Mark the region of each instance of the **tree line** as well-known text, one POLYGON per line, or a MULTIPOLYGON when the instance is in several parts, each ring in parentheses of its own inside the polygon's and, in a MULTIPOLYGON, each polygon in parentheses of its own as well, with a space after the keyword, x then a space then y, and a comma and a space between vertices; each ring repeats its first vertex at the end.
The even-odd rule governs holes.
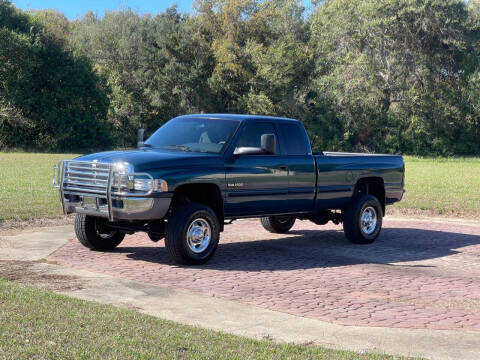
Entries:
POLYGON ((302 120, 318 150, 363 151, 426 155, 480 155, 480 0, 335 0, 315 1, 311 11, 305 11, 301 0, 196 0, 193 14, 181 14, 174 6, 159 14, 140 14, 129 9, 107 12, 101 17, 89 12, 72 22, 55 10, 21 11, 6 0, 0 0, 0 149, 20 149, 42 151, 80 151, 134 146, 136 129, 143 127, 150 133, 174 116, 187 113, 242 113, 284 116, 302 120))

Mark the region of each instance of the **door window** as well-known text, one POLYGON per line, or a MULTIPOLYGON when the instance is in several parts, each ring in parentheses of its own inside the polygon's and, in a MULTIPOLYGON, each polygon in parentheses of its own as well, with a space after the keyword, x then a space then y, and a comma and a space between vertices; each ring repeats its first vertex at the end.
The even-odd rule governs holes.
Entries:
POLYGON ((237 147, 250 147, 261 148, 261 136, 264 134, 274 134, 276 139, 276 154, 279 154, 279 149, 278 138, 274 126, 270 123, 255 122, 247 124, 244 128, 237 144, 237 147))

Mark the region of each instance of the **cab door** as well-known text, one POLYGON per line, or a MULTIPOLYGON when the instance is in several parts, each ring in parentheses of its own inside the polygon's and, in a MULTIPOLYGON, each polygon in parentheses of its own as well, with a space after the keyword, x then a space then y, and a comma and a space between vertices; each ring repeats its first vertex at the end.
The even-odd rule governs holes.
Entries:
POLYGON ((282 121, 277 124, 280 136, 282 153, 287 155, 285 163, 288 167, 289 173, 289 189, 286 198, 288 202, 288 211, 294 213, 309 212, 313 210, 314 206, 316 179, 316 172, 315 161, 311 151, 307 135, 302 125, 298 122, 286 121, 282 121))
POLYGON ((242 147, 261 148, 261 135, 266 134, 274 134, 276 139, 276 149, 275 154, 247 154, 233 155, 225 165, 226 174, 225 213, 226 217, 257 215, 282 214, 287 210, 287 204, 286 197, 288 193, 288 167, 286 163, 286 157, 281 153, 277 130, 273 122, 252 120, 246 123, 242 129, 235 147, 242 147))

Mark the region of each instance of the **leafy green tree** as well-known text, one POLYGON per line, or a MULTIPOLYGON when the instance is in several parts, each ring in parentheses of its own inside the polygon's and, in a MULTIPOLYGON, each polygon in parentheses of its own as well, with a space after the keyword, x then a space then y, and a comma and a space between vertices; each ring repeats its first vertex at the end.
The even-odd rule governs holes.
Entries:
POLYGON ((135 131, 141 126, 153 131, 170 118, 180 114, 214 109, 215 99, 210 94, 208 82, 213 64, 213 58, 210 52, 210 47, 197 30, 195 21, 178 13, 174 7, 154 17, 148 16, 141 17, 130 10, 115 12, 107 12, 101 21, 90 12, 74 23, 70 43, 74 51, 88 57, 95 62, 98 73, 107 79, 107 85, 109 89, 110 106, 107 119, 113 125, 118 144, 125 147, 135 145, 135 131))
POLYGON ((464 85, 468 75, 464 66, 465 54, 469 51, 467 22, 468 14, 466 6, 463 2, 455 0, 410 0, 402 2, 391 0, 351 2, 344 0, 329 0, 318 8, 312 19, 312 44, 316 50, 316 78, 313 85, 319 95, 331 103, 343 129, 344 147, 352 149, 358 148, 423 153, 443 153, 454 145, 460 133, 465 130, 465 114, 453 94, 464 85))
POLYGON ((16 9, 8 1, 0 1, 0 61, 3 65, 0 69, 0 130, 1 148, 12 147, 40 150, 75 150, 104 147, 111 144, 105 118, 108 107, 107 99, 99 86, 99 80, 87 60, 75 57, 69 52, 62 49, 54 35, 48 32, 37 19, 16 9))
POLYGON ((215 64, 210 81, 211 86, 221 99, 224 111, 231 112, 245 112, 306 118, 306 101, 312 65, 312 57, 308 50, 308 27, 304 20, 304 9, 300 0, 273 0, 265 1, 243 0, 197 0, 196 5, 200 24, 211 39, 211 50, 215 58, 215 64))
POLYGON ((306 14, 301 0, 196 0, 194 15, 180 14, 175 7, 155 15, 140 15, 132 10, 108 11, 100 18, 90 12, 71 23, 57 11, 43 10, 24 13, 4 0, 0 1, 0 147, 20 147, 46 150, 127 147, 135 145, 137 128, 146 127, 150 133, 175 115, 202 112, 229 112, 277 115, 301 119, 315 142, 315 149, 377 151, 419 154, 480 154, 480 2, 456 0, 316 0, 312 14, 306 14))
POLYGON ((64 14, 61 13, 56 10, 45 9, 43 10, 36 10, 31 12, 35 19, 39 21, 43 27, 44 32, 44 36, 49 37, 50 41, 51 41, 60 47, 65 47, 67 43, 70 32, 71 25, 69 21, 64 14))

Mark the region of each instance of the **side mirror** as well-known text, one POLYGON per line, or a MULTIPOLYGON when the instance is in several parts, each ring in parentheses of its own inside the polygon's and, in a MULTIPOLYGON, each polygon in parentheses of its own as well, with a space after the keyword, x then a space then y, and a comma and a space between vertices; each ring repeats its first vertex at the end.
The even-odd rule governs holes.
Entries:
POLYGON ((235 148, 233 155, 270 155, 275 154, 276 150, 276 140, 274 134, 262 134, 261 137, 261 147, 239 147, 235 148))
POLYGON ((276 150, 276 142, 275 135, 273 134, 264 134, 262 135, 261 136, 261 148, 265 154, 275 154, 276 150))
POLYGON ((139 129, 137 135, 137 145, 139 148, 143 146, 144 144, 145 129, 139 129))

